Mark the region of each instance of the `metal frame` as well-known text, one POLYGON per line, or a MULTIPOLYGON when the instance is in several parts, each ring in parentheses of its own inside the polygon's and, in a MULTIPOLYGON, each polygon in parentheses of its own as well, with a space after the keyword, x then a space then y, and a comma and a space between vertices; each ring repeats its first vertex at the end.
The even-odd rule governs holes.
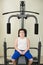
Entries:
POLYGON ((8 19, 8 23, 10 23, 10 19, 13 17, 16 17, 20 19, 20 17, 22 22, 21 23, 21 28, 24 28, 24 17, 26 19, 30 17, 33 17, 35 20, 37 25, 38 22, 37 17, 34 15, 27 14, 23 15, 22 15, 16 14, 18 15, 11 15, 8 19))
POLYGON ((2 15, 4 15, 12 13, 20 13, 18 14, 14 15, 16 14, 10 16, 8 19, 8 23, 10 23, 10 19, 13 17, 18 17, 16 18, 21 19, 21 28, 24 28, 24 19, 26 19, 30 17, 33 17, 35 20, 37 25, 38 21, 36 16, 32 14, 33 15, 28 14, 29 13, 33 13, 39 15, 39 13, 31 11, 25 11, 25 3, 26 2, 22 1, 20 3, 20 11, 15 11, 3 13, 2 15), (26 12, 27 14, 25 14, 26 12))
MULTIPOLYGON (((13 17, 18 17, 16 18, 21 19, 21 28, 24 28, 24 19, 26 19, 30 17, 33 17, 35 20, 37 25, 38 23, 38 21, 36 16, 32 14, 31 15, 29 14, 24 14, 27 13, 33 13, 39 15, 39 13, 30 11, 25 11, 25 2, 23 1, 21 1, 20 6, 20 11, 7 12, 2 14, 3 15, 9 14, 12 13, 18 13, 20 14, 12 15, 8 18, 8 23, 10 23, 10 19, 13 17)), ((34 48, 31 47, 30 49, 37 49, 38 53, 38 60, 37 58, 33 58, 35 59, 34 63, 40 65, 40 61, 41 49, 41 42, 38 43, 38 48, 32 47, 34 48), (36 62, 36 60, 37 60, 37 61, 36 62)), ((6 42, 4 42, 4 64, 6 65, 10 62, 12 61, 10 60, 8 60, 7 57, 7 49, 14 49, 13 47, 9 47, 7 48, 6 42)))
MULTIPOLYGON (((30 49, 34 49, 38 51, 38 57, 34 57, 33 59, 33 63, 35 63, 35 65, 38 64, 36 65, 40 65, 40 61, 41 53, 41 41, 39 41, 38 44, 38 48, 36 47, 30 47, 30 49)), ((4 44, 4 65, 10 64, 8 63, 13 61, 10 60, 12 59, 7 59, 7 50, 10 49, 14 49, 14 47, 7 47, 7 43, 5 41, 4 44)), ((28 61, 26 59, 26 65, 27 65, 28 61)), ((18 58, 17 60, 17 65, 18 63, 18 58)))

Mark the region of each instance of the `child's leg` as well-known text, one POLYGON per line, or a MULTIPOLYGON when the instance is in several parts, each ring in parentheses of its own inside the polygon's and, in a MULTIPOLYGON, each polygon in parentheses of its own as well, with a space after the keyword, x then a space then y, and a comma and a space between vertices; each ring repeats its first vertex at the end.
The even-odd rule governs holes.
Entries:
POLYGON ((33 63, 33 59, 29 59, 28 61, 28 65, 31 65, 33 63))
POLYGON ((20 53, 16 50, 15 51, 11 58, 12 58, 12 61, 14 65, 16 65, 16 59, 20 57, 20 53))
POLYGON ((30 52, 29 49, 25 54, 24 56, 28 59, 28 65, 31 65, 33 61, 33 57, 30 52))
POLYGON ((12 60, 13 65, 16 65, 16 60, 12 60))

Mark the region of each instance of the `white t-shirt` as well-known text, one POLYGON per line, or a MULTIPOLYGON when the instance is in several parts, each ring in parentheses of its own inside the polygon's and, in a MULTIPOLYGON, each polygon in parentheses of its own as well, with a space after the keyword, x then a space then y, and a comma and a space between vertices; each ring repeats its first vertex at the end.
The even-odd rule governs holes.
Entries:
POLYGON ((25 50, 27 47, 27 38, 25 36, 22 40, 19 36, 18 39, 18 49, 23 50, 25 50))

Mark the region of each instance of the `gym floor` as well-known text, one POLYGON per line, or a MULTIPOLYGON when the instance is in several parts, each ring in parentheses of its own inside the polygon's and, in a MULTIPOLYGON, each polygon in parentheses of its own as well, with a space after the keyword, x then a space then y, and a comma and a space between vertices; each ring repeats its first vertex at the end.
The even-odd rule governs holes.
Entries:
MULTIPOLYGON (((4 57, 0 57, 0 65, 4 65, 4 57)), ((41 57, 41 60, 40 65, 43 65, 43 57, 41 57)), ((8 58, 9 58, 9 57, 8 56, 8 58)))

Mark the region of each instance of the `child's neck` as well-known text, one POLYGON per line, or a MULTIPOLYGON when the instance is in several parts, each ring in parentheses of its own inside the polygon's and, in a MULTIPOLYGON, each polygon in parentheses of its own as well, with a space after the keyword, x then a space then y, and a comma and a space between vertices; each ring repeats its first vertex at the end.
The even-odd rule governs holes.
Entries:
POLYGON ((24 37, 19 37, 22 39, 24 39, 24 37))

